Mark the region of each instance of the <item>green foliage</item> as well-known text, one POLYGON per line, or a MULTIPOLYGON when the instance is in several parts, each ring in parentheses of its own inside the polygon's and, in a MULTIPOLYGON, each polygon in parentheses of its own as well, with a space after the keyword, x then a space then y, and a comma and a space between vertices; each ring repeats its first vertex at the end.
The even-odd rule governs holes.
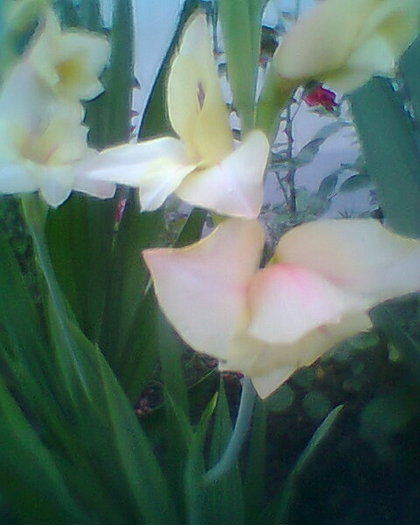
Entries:
MULTIPOLYGON (((318 383, 327 361, 348 368, 343 387, 358 393, 362 390, 365 364, 350 359, 357 351, 369 353, 378 343, 377 334, 363 334, 319 365, 301 370, 266 402, 257 399, 249 438, 228 474, 207 484, 204 474, 219 463, 230 439, 239 396, 221 381, 217 388, 217 372, 203 365, 198 373, 185 347, 159 311, 141 251, 168 243, 183 247, 199 239, 208 214, 199 208, 173 222, 161 211, 141 213, 134 190, 106 202, 75 195, 56 210, 47 210, 34 195, 21 200, 27 226, 22 226, 14 199, 1 199, 0 217, 8 232, 0 231, 0 436, 0 520, 6 523, 84 523, 194 524, 217 523, 257 524, 289 522, 302 491, 302 479, 332 438, 343 407, 318 383), (283 454, 282 483, 272 473, 272 417, 291 413, 300 402, 300 417, 312 426, 326 417, 309 441, 295 445, 296 465, 283 454), (138 419, 134 408, 146 386, 152 384, 161 397, 138 419), (127 199, 121 222, 116 218, 117 200, 127 199)), ((412 124, 420 106, 416 68, 419 50, 417 42, 403 59, 402 74, 406 91, 396 92, 388 81, 376 80, 353 97, 353 105, 367 161, 369 175, 361 171, 339 186, 339 171, 327 175, 313 194, 295 188, 298 211, 283 210, 289 225, 324 213, 336 192, 353 190, 375 180, 387 219, 399 232, 418 234, 418 132, 412 124), (408 100, 413 114, 405 112, 408 100)), ((99 148, 129 140, 133 78, 133 49, 132 4, 127 0, 115 1, 112 28, 104 30, 98 2, 61 1, 59 6, 66 26, 87 28, 109 34, 112 48, 110 64, 102 79, 107 91, 87 105, 86 118, 91 146, 99 148)), ((274 90, 269 77, 256 114, 254 102, 264 0, 219 0, 218 5, 226 48, 229 79, 244 132, 253 127, 255 120, 271 133, 278 123, 278 113, 295 86, 274 90)), ((390 360, 406 365, 410 386, 363 399, 360 436, 381 450, 416 418, 412 395, 420 374, 419 349, 414 329, 400 320, 408 318, 405 306, 398 316, 389 304, 372 312, 375 325, 387 340, 390 360), (377 433, 387 434, 389 441, 376 439, 377 433)), ((167 69, 184 24, 199 2, 187 0, 173 42, 163 62, 139 133, 144 138, 168 131, 164 97, 167 69)), ((348 123, 336 121, 322 129, 293 159, 272 158, 292 170, 312 162, 325 140, 348 123)), ((0 44, 16 39, 15 28, 5 33, 0 5, 0 44)), ((30 33, 38 12, 28 11, 24 29, 30 33)), ((7 49, 2 67, 12 59, 7 49)), ((45 3, 33 2, 38 10, 45 3)))
POLYGON ((420 235, 420 215, 418 203, 420 202, 420 179, 418 167, 420 162, 420 151, 414 128, 413 122, 404 108, 404 101, 400 92, 395 91, 390 81, 382 78, 374 78, 363 87, 358 90, 351 98, 353 112, 357 129, 365 155, 368 173, 376 185, 381 206, 389 225, 399 233, 415 237, 420 235))
POLYGON ((262 13, 266 0, 219 0, 218 5, 221 21, 227 61, 228 73, 236 108, 241 119, 241 128, 243 133, 253 128, 255 120, 254 109, 257 75, 257 67, 260 53, 261 31, 261 21, 262 13))
POLYGON ((330 437, 330 433, 344 406, 340 405, 332 410, 325 418, 312 437, 289 476, 285 486, 281 493, 278 506, 276 509, 275 520, 276 523, 288 522, 290 518, 289 512, 294 498, 297 491, 296 485, 308 463, 312 460, 324 443, 324 441, 330 437))

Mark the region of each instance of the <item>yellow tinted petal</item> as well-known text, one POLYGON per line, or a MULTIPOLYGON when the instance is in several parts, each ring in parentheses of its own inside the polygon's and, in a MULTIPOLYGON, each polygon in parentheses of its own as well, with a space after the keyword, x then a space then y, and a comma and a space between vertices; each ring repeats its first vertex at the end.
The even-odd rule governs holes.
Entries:
POLYGON ((57 88, 60 93, 71 98, 86 100, 92 99, 102 92, 104 88, 98 78, 108 61, 110 50, 109 44, 105 37, 100 35, 86 32, 69 32, 62 35, 61 40, 61 48, 56 69, 59 76, 59 81, 57 88))
POLYGON ((156 294, 161 308, 178 333, 195 350, 207 353, 218 358, 225 358, 231 337, 242 323, 246 312, 246 287, 248 282, 258 265, 264 241, 263 231, 258 222, 233 219, 222 223, 212 234, 203 240, 186 248, 176 249, 171 248, 146 250, 143 254, 153 279, 156 294))
POLYGON ((227 110, 223 98, 216 67, 214 62, 211 38, 204 14, 199 14, 192 18, 184 32, 179 50, 172 63, 167 86, 167 98, 169 118, 174 129, 185 143, 188 151, 194 161, 202 161, 208 165, 214 164, 224 158, 233 148, 233 141, 229 123, 227 110))
POLYGON ((310 11, 306 15, 302 16, 286 36, 273 57, 274 66, 281 76, 292 79, 302 79, 317 78, 342 67, 351 53, 367 15, 376 1, 370 0, 327 0, 319 3, 310 11))
POLYGON ((397 59, 414 40, 418 34, 419 28, 420 3, 416 0, 406 0, 403 2, 397 0, 378 1, 374 9, 372 9, 370 15, 366 19, 359 37, 362 44, 376 35, 384 40, 392 50, 394 55, 394 60, 397 59))
POLYGON ((88 100, 98 95, 104 89, 97 78, 102 71, 108 61, 110 50, 109 44, 104 36, 93 32, 71 30, 62 32, 57 18, 52 10, 47 9, 44 22, 34 40, 25 57, 46 85, 57 93, 74 100, 88 100))

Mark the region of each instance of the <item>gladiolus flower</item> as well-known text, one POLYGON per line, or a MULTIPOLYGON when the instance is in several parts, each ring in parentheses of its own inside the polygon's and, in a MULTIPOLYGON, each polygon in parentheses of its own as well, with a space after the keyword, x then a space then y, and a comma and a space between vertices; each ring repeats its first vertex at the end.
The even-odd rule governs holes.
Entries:
POLYGON ((312 79, 324 82, 341 92, 349 92, 362 85, 374 75, 393 76, 396 61, 414 40, 418 33, 420 5, 417 0, 326 0, 319 3, 308 13, 301 18, 286 36, 273 57, 273 64, 280 77, 302 84, 312 79))
POLYGON ((258 130, 251 131, 236 149, 213 57, 211 39, 204 15, 200 14, 192 19, 184 33, 179 50, 171 66, 167 87, 167 97, 168 115, 173 128, 180 138, 163 137, 135 144, 120 146, 103 151, 90 169, 90 176, 95 179, 106 180, 139 188, 140 203, 143 210, 154 210, 161 206, 169 195, 174 192, 183 200, 193 205, 209 209, 221 214, 242 217, 257 217, 263 201, 262 181, 269 151, 269 144, 264 134, 258 130))
POLYGON ((18 193, 39 191, 49 205, 56 207, 66 200, 72 190, 81 191, 102 198, 112 197, 116 186, 108 182, 92 181, 83 176, 85 162, 95 156, 97 152, 88 148, 86 140, 87 128, 81 125, 83 110, 80 104, 67 103, 62 99, 56 99, 47 92, 28 63, 24 62, 16 65, 4 83, 0 92, 0 193, 18 193))
POLYGON ((103 87, 98 78, 109 59, 110 49, 108 41, 104 36, 87 31, 73 30, 61 31, 60 25, 53 11, 48 9, 45 15, 44 23, 25 57, 38 76, 42 79, 46 86, 56 94, 75 101, 92 99, 103 91, 103 87))
POLYGON ((347 338, 371 327, 367 311, 375 305, 390 298, 412 292, 420 289, 420 241, 404 238, 386 229, 374 220, 329 220, 309 223, 296 227, 283 236, 269 265, 258 270, 264 242, 263 230, 257 221, 232 219, 222 223, 211 235, 197 243, 184 248, 149 249, 144 252, 144 258, 153 278, 156 295, 163 312, 186 343, 196 350, 217 357, 221 370, 236 370, 249 376, 261 397, 269 396, 297 367, 310 364, 326 351, 347 338))

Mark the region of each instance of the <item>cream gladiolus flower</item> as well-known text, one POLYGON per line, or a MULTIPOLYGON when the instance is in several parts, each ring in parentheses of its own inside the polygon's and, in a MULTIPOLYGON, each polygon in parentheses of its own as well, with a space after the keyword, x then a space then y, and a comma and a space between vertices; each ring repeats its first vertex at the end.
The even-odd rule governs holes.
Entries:
POLYGON ((164 137, 129 145, 124 145, 103 151, 91 167, 90 176, 95 179, 107 180, 139 188, 140 203, 143 210, 154 210, 161 206, 168 196, 174 192, 183 200, 193 205, 209 209, 221 214, 242 217, 257 217, 263 201, 263 177, 269 152, 269 144, 264 134, 257 130, 252 131, 239 146, 235 147, 213 57, 211 39, 204 15, 200 14, 192 19, 184 33, 179 50, 171 66, 167 87, 167 102, 169 118, 173 128, 180 138, 164 137))
POLYGON ((53 11, 48 9, 45 14, 45 18, 37 36, 36 36, 25 57, 37 74, 45 83, 56 94, 75 101, 92 99, 103 91, 103 87, 98 78, 108 61, 110 53, 110 47, 106 38, 99 34, 86 31, 74 30, 61 31, 60 25, 53 11))
POLYGON ((181 337, 194 349, 217 357, 221 370, 237 370, 249 376, 261 397, 269 396, 297 367, 310 364, 326 351, 347 338, 371 327, 367 311, 382 301, 420 289, 420 241, 404 238, 389 231, 373 220, 327 220, 301 225, 288 232, 279 242, 273 259, 267 267, 258 269, 264 243, 264 232, 256 220, 231 219, 222 223, 211 235, 197 243, 184 248, 149 249, 144 252, 144 258, 153 278, 155 290, 161 308, 181 337))
POLYGON ((84 164, 98 153, 88 148, 86 140, 87 130, 81 123, 83 116, 83 109, 79 104, 71 103, 67 104, 63 99, 56 99, 46 90, 28 63, 24 61, 15 66, 4 83, 0 92, 0 193, 15 193, 39 191, 49 205, 56 207, 66 200, 72 190, 77 190, 102 198, 112 197, 115 191, 115 185, 107 182, 91 181, 84 176, 84 164))
POLYGON ((319 3, 308 13, 301 18, 286 36, 273 57, 273 66, 282 78, 294 80, 299 84, 314 79, 326 82, 335 89, 344 92, 349 92, 362 85, 374 75, 393 76, 396 61, 418 35, 420 3, 416 0, 326 0, 319 3))

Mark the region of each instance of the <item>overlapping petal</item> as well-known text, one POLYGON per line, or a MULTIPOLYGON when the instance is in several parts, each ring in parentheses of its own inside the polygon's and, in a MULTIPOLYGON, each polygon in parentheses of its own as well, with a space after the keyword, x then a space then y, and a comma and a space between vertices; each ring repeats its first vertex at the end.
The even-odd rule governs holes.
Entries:
POLYGON ((151 271, 158 300, 165 314, 184 340, 195 349, 218 357, 221 370, 237 370, 250 376, 260 396, 265 397, 274 390, 298 367, 310 364, 326 351, 347 338, 372 327, 367 310, 385 299, 420 290, 420 241, 401 237, 387 230, 375 220, 335 220, 310 223, 294 228, 281 239, 274 258, 266 268, 258 270, 258 262, 263 248, 263 234, 257 221, 231 219, 221 224, 209 237, 187 248, 179 249, 149 250, 145 252, 145 260, 151 271))

